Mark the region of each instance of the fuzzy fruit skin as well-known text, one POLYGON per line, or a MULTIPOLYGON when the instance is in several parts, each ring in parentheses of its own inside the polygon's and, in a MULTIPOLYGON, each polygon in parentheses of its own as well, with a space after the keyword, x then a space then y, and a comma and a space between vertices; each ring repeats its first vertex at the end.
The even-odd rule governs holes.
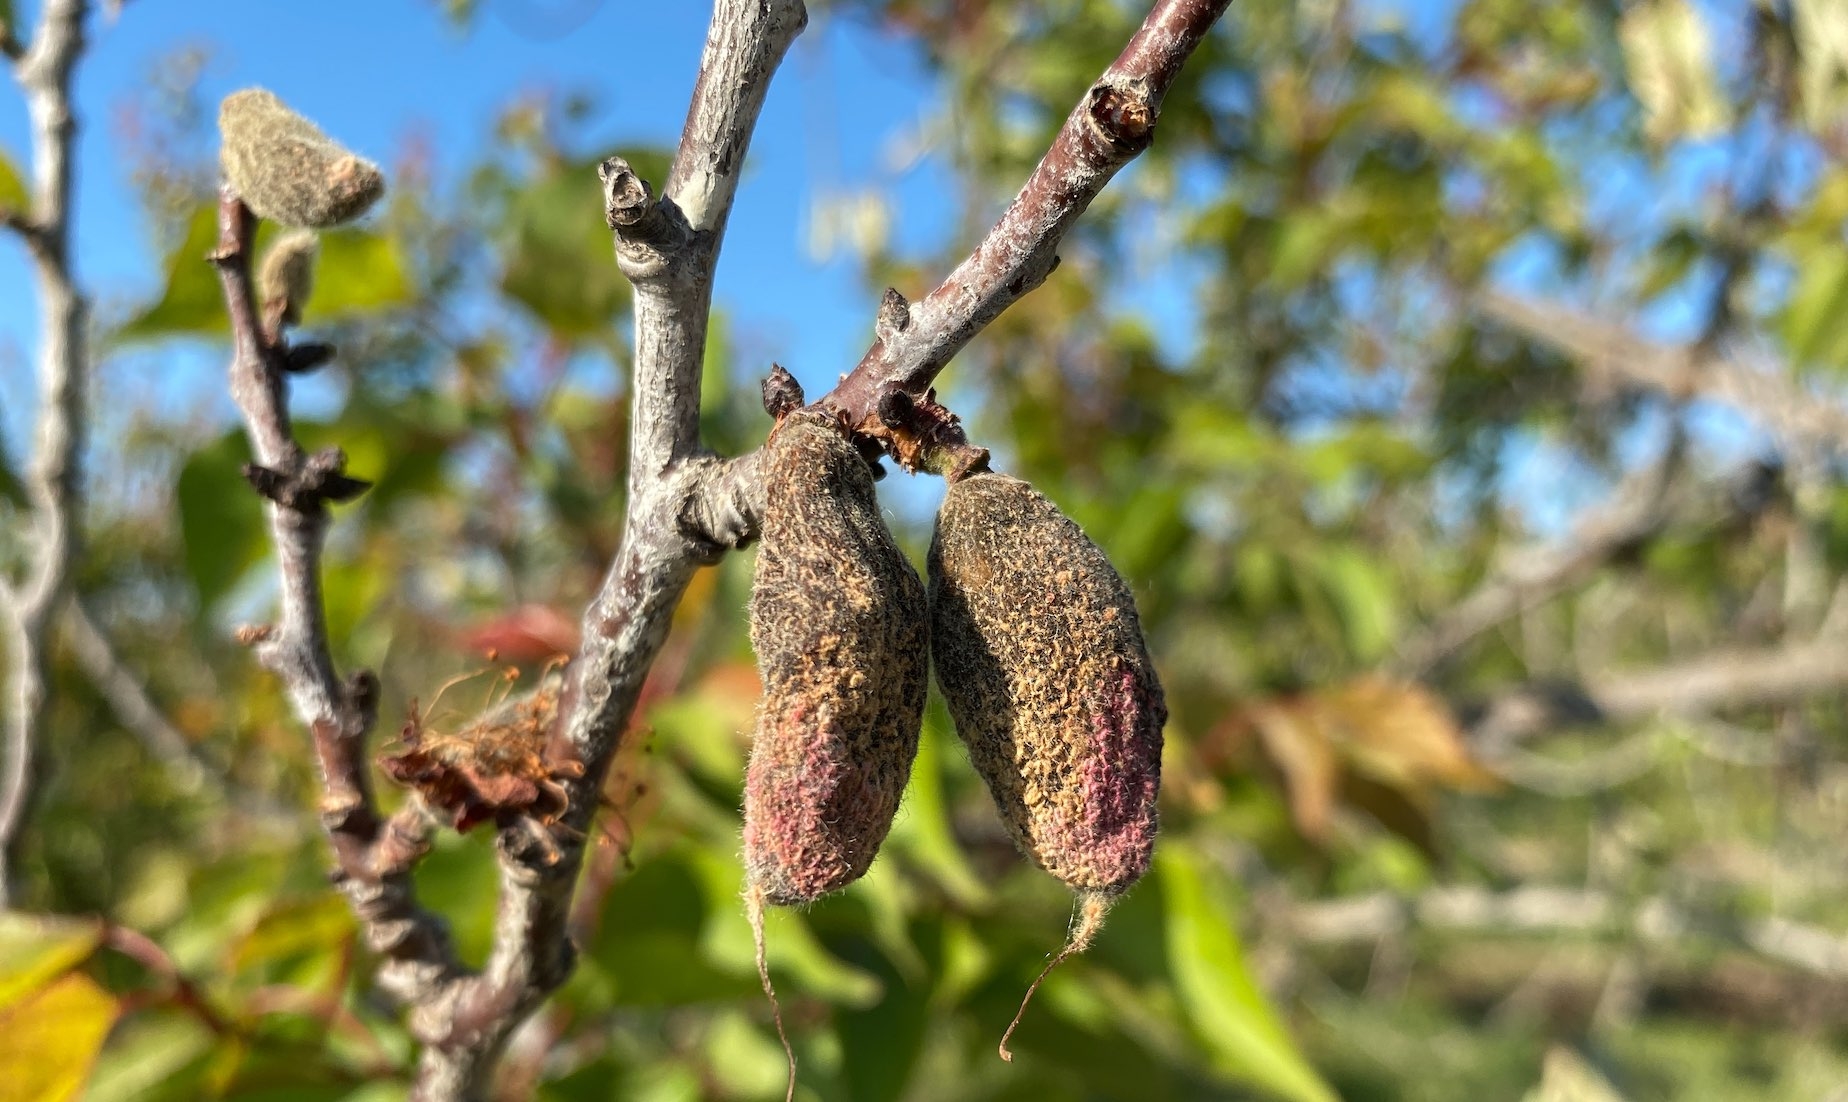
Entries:
POLYGON ((1147 872, 1158 827, 1157 799, 1166 704, 1140 629, 1131 592, 1099 548, 1050 501, 1019 478, 980 472, 951 485, 941 506, 929 556, 932 646, 937 678, 957 729, 1019 849, 1052 874, 1081 892, 1119 893, 1147 872))
POLYGON ((891 826, 917 750, 927 688, 928 608, 922 583, 881 520, 870 469, 838 429, 820 415, 799 412, 786 417, 771 437, 766 502, 750 607, 750 632, 764 682, 764 697, 746 778, 743 838, 750 882, 772 905, 802 904, 844 887, 865 873, 891 826))
POLYGON ((294 112, 267 90, 251 87, 228 95, 220 106, 221 160, 226 176, 248 207, 262 218, 293 227, 324 228, 348 222, 364 214, 384 192, 384 179, 377 166, 339 146, 308 120, 294 112))

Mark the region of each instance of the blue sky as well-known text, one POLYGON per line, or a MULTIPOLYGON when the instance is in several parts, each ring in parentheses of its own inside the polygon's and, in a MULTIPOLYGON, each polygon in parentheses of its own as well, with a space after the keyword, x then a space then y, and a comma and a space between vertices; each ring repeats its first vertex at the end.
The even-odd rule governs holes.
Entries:
MULTIPOLYGON (((672 144, 684 116, 710 10, 705 3, 641 3, 634 0, 485 0, 471 29, 458 31, 429 0, 338 0, 309 4, 190 0, 131 0, 115 21, 93 20, 91 46, 77 74, 76 103, 82 124, 76 216, 78 276, 100 301, 120 305, 157 295, 161 266, 133 188, 114 119, 147 91, 158 60, 194 46, 210 51, 201 91, 208 104, 240 86, 266 85, 348 145, 383 161, 415 134, 435 148, 439 181, 480 158, 496 116, 516 96, 589 92, 597 107, 584 131, 589 154, 672 144)), ((949 227, 949 179, 940 163, 894 166, 890 152, 939 100, 914 45, 859 22, 816 13, 774 82, 750 155, 717 279, 716 296, 745 362, 781 361, 814 389, 857 361, 868 340, 874 300, 845 254, 821 264, 807 250, 809 204, 817 193, 879 185, 896 203, 894 230, 900 244, 923 244, 949 227)), ((11 239, 0 242, 0 410, 11 446, 18 448, 30 402, 37 307, 23 253, 11 239)), ((0 154, 23 167, 29 140, 23 104, 10 81, 0 86, 0 154)), ((222 403, 222 396, 176 351, 173 401, 222 403)), ((594 182, 587 181, 586 218, 600 218, 594 182)))

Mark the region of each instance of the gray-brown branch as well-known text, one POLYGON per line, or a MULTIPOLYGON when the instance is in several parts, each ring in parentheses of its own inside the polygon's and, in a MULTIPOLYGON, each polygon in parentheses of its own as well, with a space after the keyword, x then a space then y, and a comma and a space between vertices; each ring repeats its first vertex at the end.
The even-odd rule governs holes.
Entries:
POLYGON ((1787 447, 1814 449, 1824 455, 1838 454, 1848 443, 1848 409, 1838 399, 1804 390, 1779 365, 1750 363, 1731 355, 1715 353, 1703 346, 1679 347, 1651 341, 1623 326, 1560 305, 1494 292, 1483 295, 1477 304, 1483 314, 1537 342, 1560 350, 1577 359, 1593 379, 1616 387, 1651 391, 1679 400, 1698 396, 1730 405, 1752 418, 1787 447))
POLYGON ((573 950, 566 932, 572 893, 601 784, 685 586, 697 567, 754 535, 754 524, 705 484, 721 482, 728 465, 704 453, 698 440, 699 392, 714 270, 748 144, 774 71, 808 19, 801 0, 719 0, 714 11, 691 104, 669 178, 658 197, 617 157, 603 165, 606 217, 614 234, 618 265, 634 285, 635 337, 628 500, 620 549, 584 619, 583 643, 573 662, 547 758, 576 776, 564 779, 570 808, 547 846, 535 848, 521 831, 504 832, 500 842, 502 876, 493 948, 481 974, 459 983, 443 1008, 448 1034, 425 1048, 419 1073, 420 1098, 479 1098, 511 1033, 571 972, 573 950))
POLYGON ((227 184, 219 205, 219 240, 212 259, 218 270, 233 337, 229 387, 246 427, 256 461, 245 469, 252 483, 263 494, 280 576, 281 610, 276 624, 245 629, 242 635, 262 663, 279 677, 294 712, 311 734, 325 793, 319 810, 336 859, 336 879, 357 915, 367 945, 382 957, 379 985, 412 1008, 412 1031, 428 1044, 442 1029, 425 1014, 464 977, 441 921, 416 905, 410 869, 427 847, 427 820, 414 801, 388 821, 380 816, 373 798, 366 742, 376 717, 379 683, 368 670, 343 680, 336 674, 324 616, 320 572, 331 502, 351 497, 362 486, 345 476, 339 452, 306 453, 294 438, 287 406, 285 348, 264 329, 252 284, 249 259, 257 219, 227 184))
POLYGON ((1504 690, 1465 712, 1472 741, 1490 752, 1551 729, 1589 724, 1634 722, 1658 715, 1699 715, 1727 709, 1783 706, 1848 690, 1848 640, 1824 634, 1813 639, 1757 649, 1727 648, 1652 668, 1605 673, 1580 681, 1537 682, 1504 690))
POLYGON ((17 843, 31 802, 34 755, 43 735, 49 692, 48 637, 67 590, 72 567, 78 553, 81 484, 79 465, 86 419, 87 353, 83 343, 86 305, 70 269, 72 156, 77 125, 70 97, 72 73, 84 47, 85 0, 46 0, 30 47, 22 47, 6 28, 5 46, 24 94, 30 123, 32 156, 29 210, 6 216, 5 223, 23 239, 32 260, 40 306, 39 409, 25 485, 31 502, 30 544, 23 578, 0 584, 0 622, 6 633, 7 670, 4 687, 5 760, 0 766, 0 908, 11 903, 17 843))
MULTIPOLYGON (((1116 173, 1152 143, 1162 102, 1184 64, 1231 0, 1160 0, 1116 59, 1082 97, 1013 202, 972 253, 934 290, 914 304, 890 291, 880 311, 875 340, 858 365, 822 401, 859 432, 877 440, 909 467, 917 462, 915 428, 896 421, 925 398, 932 382, 957 352, 1016 301, 1040 285, 1057 265, 1059 242, 1116 173)), ((925 441, 926 446, 957 442, 952 438, 925 441)))

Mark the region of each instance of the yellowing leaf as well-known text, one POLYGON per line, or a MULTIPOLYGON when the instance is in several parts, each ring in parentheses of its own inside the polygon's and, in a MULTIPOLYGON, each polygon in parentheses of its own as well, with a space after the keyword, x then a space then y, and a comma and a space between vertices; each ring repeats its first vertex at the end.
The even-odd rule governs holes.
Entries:
POLYGON ((103 930, 101 922, 31 915, 15 912, 0 912, 0 1014, 4 1014, 23 1000, 33 997, 54 980, 90 956, 101 941, 103 930))
POLYGON ((118 1001, 83 973, 71 973, 0 1017, 0 1102, 60 1102, 77 1097, 118 1013, 118 1001))
POLYGON ((0 210, 24 211, 30 204, 29 194, 23 180, 13 164, 5 155, 0 154, 0 210))
MULTIPOLYGON (((1494 786, 1498 780, 1470 756, 1461 730, 1446 705, 1423 686, 1370 674, 1312 694, 1254 702, 1244 709, 1243 720, 1256 729, 1267 756, 1283 775, 1293 818, 1305 838, 1326 842, 1336 801, 1355 802, 1355 791, 1367 784, 1382 786, 1397 794, 1400 811, 1423 818, 1428 812, 1433 787, 1480 791, 1494 786)), ((1416 841, 1429 832, 1414 831, 1416 841)))
POLYGON ((1212 1052, 1216 1068, 1229 1077, 1295 1102, 1336 1102, 1336 1095, 1302 1056, 1249 971, 1229 908, 1210 884, 1206 864, 1180 839, 1168 839, 1157 849, 1156 860, 1165 906, 1168 949, 1174 986, 1189 1020, 1212 1052))

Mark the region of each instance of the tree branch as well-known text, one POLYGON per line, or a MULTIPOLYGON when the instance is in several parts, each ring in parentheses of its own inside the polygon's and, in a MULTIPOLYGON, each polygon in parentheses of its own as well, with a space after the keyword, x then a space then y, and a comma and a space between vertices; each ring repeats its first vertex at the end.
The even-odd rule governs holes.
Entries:
POLYGON ((1663 507, 1669 476, 1662 464, 1654 464, 1626 479, 1606 505, 1585 517, 1568 538, 1510 559, 1459 602, 1444 611, 1401 645, 1398 664, 1413 677, 1427 674, 1471 640, 1516 615, 1576 587, 1609 562, 1630 550, 1659 530, 1668 517, 1663 507))
POLYGON ((1721 709, 1788 705, 1848 689, 1848 641, 1826 634, 1807 641, 1756 649, 1724 649, 1654 668, 1601 675, 1581 682, 1536 682, 1506 690, 1469 709, 1464 717, 1474 743, 1489 748, 1505 746, 1558 726, 1635 721, 1659 714, 1697 715, 1721 709))
POLYGON ((754 523, 726 506, 728 485, 744 494, 731 465, 702 453, 698 438, 699 390, 714 271, 745 153, 773 73, 808 19, 801 0, 719 0, 715 7, 688 116, 664 192, 658 198, 621 158, 610 158, 600 169, 619 266, 635 287, 635 341, 628 501, 620 550, 586 614, 581 648, 572 665, 547 753, 568 794, 568 810, 545 844, 535 846, 529 832, 506 830, 500 838, 501 888, 494 944, 481 975, 458 982, 437 1010, 445 1028, 424 1051, 419 1076, 421 1098, 477 1098, 512 1031, 570 974, 573 950, 567 934, 571 895, 603 779, 688 579, 698 566, 754 536, 754 523))
POLYGON ((68 601, 66 615, 70 646, 81 668, 122 724, 185 786, 203 786, 220 795, 229 795, 229 786, 220 770, 200 756, 186 736, 174 727, 149 697, 140 680, 122 662, 110 640, 81 598, 74 595, 68 601))
POLYGON ((1707 351, 1701 346, 1683 348, 1664 345, 1644 339, 1627 328, 1554 304, 1537 302, 1499 292, 1489 292, 1477 300, 1480 312, 1533 340, 1558 349, 1578 359, 1594 378, 1619 386, 1650 390, 1675 398, 1702 397, 1728 404, 1750 416, 1787 445, 1818 448, 1831 454, 1848 446, 1848 407, 1799 387, 1785 371, 1766 364, 1752 365, 1734 356, 1707 351))
POLYGON ((42 737, 48 694, 47 634, 67 588, 77 552, 81 482, 79 464, 86 414, 87 363, 83 329, 86 305, 69 268, 72 155, 76 129, 70 94, 72 72, 84 46, 85 0, 46 0, 30 50, 10 49, 29 112, 32 150, 31 210, 29 219, 8 222, 23 235, 32 258, 40 301, 39 404, 36 433, 26 483, 32 506, 32 540, 24 579, 6 587, 7 600, 0 609, 10 658, 4 696, 6 759, 0 775, 0 907, 12 903, 13 860, 31 797, 34 753, 42 737))
POLYGON ((821 401, 857 431, 876 440, 911 470, 919 464, 918 448, 956 443, 960 431, 939 435, 930 418, 916 425, 904 414, 925 402, 930 384, 958 351, 1012 304, 1042 283, 1058 264, 1057 249, 1063 237, 1116 172, 1151 144, 1163 99, 1186 61, 1231 0, 1159 0, 1124 49, 1082 98, 1015 199, 976 249, 929 295, 913 305, 891 291, 880 313, 875 340, 858 365, 821 401), (895 393, 911 398, 894 408, 895 393))
POLYGON ((359 919, 366 944, 384 958, 379 984, 413 1008, 413 1029, 428 1040, 415 1011, 437 1003, 463 974, 441 921, 416 905, 409 870, 427 846, 427 824, 415 800, 388 822, 381 819, 373 799, 365 743, 376 717, 378 682, 369 671, 360 671, 344 682, 337 677, 329 646, 320 590, 320 561, 328 523, 327 503, 350 497, 361 485, 343 475, 344 458, 336 449, 308 456, 294 440, 286 403, 286 347, 263 329, 250 275, 250 249, 257 220, 227 184, 219 206, 219 242, 211 259, 218 269, 233 334, 230 389, 244 421, 257 462, 246 467, 247 478, 264 495, 281 581, 281 616, 276 625, 244 629, 240 636, 281 680, 295 714, 311 731, 323 783, 322 820, 336 857, 336 879, 359 919))
POLYGON ((1438 888, 1408 899, 1385 892, 1350 898, 1293 904, 1283 921, 1293 938, 1307 943, 1332 944, 1375 941, 1414 929, 1443 932, 1522 934, 1623 934, 1647 943, 1680 944, 1701 938, 1743 948, 1786 966, 1835 980, 1848 979, 1848 936, 1778 917, 1750 919, 1692 913, 1665 898, 1651 898, 1632 904, 1601 891, 1529 885, 1504 892, 1465 887, 1438 888))

